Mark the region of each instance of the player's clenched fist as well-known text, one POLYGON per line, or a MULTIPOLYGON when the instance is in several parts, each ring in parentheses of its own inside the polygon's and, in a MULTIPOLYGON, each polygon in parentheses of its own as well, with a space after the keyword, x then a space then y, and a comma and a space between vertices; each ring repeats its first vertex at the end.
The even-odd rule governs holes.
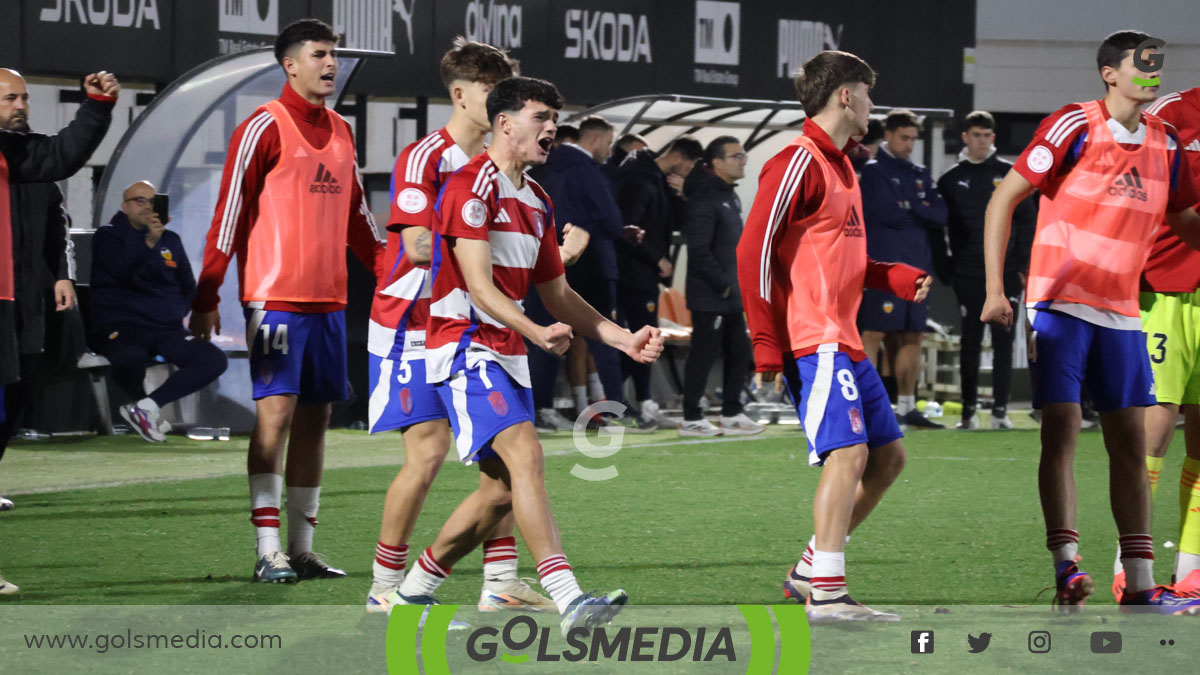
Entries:
POLYGON ((120 85, 115 75, 106 71, 101 71, 87 75, 84 79, 84 87, 87 94, 92 95, 100 95, 112 98, 117 98, 120 90, 120 85))
POLYGON ((633 360, 639 363, 653 363, 662 353, 664 346, 664 339, 659 328, 652 326, 645 326, 633 334, 633 338, 627 353, 633 360))
POLYGON ((1012 326, 1013 318, 1012 306, 1006 297, 1002 294, 988 294, 988 296, 981 314, 980 320, 985 323, 995 323, 1003 326, 1006 330, 1012 326))
POLYGON ((560 356, 566 352, 570 345, 573 334, 571 329, 568 325, 561 323, 555 323, 542 329, 540 344, 541 348, 550 353, 560 356))

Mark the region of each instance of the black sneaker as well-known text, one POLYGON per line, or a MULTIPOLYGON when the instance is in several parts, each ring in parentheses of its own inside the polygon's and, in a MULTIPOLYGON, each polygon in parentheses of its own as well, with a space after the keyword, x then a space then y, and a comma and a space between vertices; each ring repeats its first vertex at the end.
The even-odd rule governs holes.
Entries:
POLYGON ((321 578, 326 579, 347 577, 343 570, 335 568, 329 565, 319 556, 312 552, 303 552, 289 559, 298 580, 321 578))
POLYGON ((900 423, 911 427, 927 429, 945 429, 944 425, 932 421, 919 411, 914 408, 904 415, 899 417, 900 423))

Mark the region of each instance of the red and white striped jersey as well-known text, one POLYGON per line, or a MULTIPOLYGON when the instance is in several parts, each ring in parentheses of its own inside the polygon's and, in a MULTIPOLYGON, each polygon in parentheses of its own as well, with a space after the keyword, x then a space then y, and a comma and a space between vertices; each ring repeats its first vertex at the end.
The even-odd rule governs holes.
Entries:
POLYGON ((395 360, 423 358, 431 290, 429 265, 416 265, 409 260, 405 252, 401 231, 409 225, 433 230, 434 206, 439 192, 450 175, 471 160, 444 127, 409 145, 400 153, 393 171, 390 192, 391 200, 384 273, 378 279, 369 322, 368 350, 375 355, 395 360))
MULTIPOLYGON (((1171 231, 1165 222, 1160 225, 1143 273, 1142 289, 1163 293, 1172 292, 1192 292, 1200 288, 1200 252, 1188 246, 1171 231)), ((1146 112, 1157 116, 1175 127, 1179 135, 1179 144, 1184 148, 1184 160, 1189 166, 1193 180, 1200 180, 1200 86, 1185 91, 1172 93, 1162 97, 1147 107, 1146 112)))
POLYGON ((520 334, 480 310, 472 302, 456 258, 445 239, 466 238, 490 242, 494 285, 520 307, 532 284, 543 283, 562 275, 564 271, 557 245, 551 200, 542 188, 526 175, 520 188, 512 183, 496 166, 485 151, 448 179, 436 204, 435 244, 432 263, 433 283, 426 347, 427 379, 431 384, 447 380, 451 374, 485 361, 495 361, 523 387, 531 387, 524 341, 520 334))

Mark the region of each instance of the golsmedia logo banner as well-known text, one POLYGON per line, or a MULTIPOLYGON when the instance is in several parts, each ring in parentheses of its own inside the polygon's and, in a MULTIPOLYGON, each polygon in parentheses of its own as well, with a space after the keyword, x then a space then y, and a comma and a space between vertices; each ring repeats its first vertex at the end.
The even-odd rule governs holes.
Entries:
POLYGON ((628 673, 689 672, 767 675, 774 673, 806 673, 810 667, 811 641, 803 605, 678 606, 664 607, 636 606, 628 607, 609 624, 589 630, 576 627, 563 636, 557 614, 485 613, 453 605, 394 607, 388 624, 386 644, 387 667, 390 675, 512 672, 521 675, 540 672, 569 673, 574 671, 628 673))

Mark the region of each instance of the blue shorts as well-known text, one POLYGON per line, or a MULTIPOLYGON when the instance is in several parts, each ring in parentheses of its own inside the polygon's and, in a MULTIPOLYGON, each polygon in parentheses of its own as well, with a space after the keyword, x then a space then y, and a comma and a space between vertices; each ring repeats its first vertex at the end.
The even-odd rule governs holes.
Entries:
POLYGON ((346 337, 344 311, 321 313, 301 313, 245 308, 250 367, 254 400, 275 395, 297 395, 300 403, 326 403, 348 399, 346 337))
POLYGON ((422 357, 403 360, 394 360, 369 353, 369 433, 375 433, 394 430, 402 430, 409 426, 426 421, 449 418, 445 406, 435 389, 435 385, 427 383, 425 361, 422 357))
POLYGON ((1138 330, 1119 330, 1096 325, 1070 315, 1050 310, 1037 310, 1032 323, 1035 351, 1029 360, 1033 385, 1033 407, 1039 409, 1049 403, 1079 403, 1081 390, 1085 385, 1095 411, 1109 411, 1138 406, 1156 405, 1153 376, 1149 361, 1145 334, 1138 330))
POLYGON ((864 289, 863 299, 859 311, 857 323, 860 331, 871 331, 887 333, 921 333, 926 332, 927 302, 918 303, 903 300, 891 293, 875 289, 864 289))
POLYGON ((831 451, 860 444, 873 448, 885 445, 903 437, 885 389, 870 360, 855 362, 844 352, 822 352, 802 357, 793 362, 785 358, 784 377, 792 400, 798 402, 797 411, 809 443, 809 465, 821 466, 831 451))
POLYGON ((531 389, 520 386, 497 362, 479 361, 476 366, 452 374, 450 380, 434 385, 448 413, 459 459, 467 464, 498 456, 491 446, 492 439, 503 430, 526 421, 534 422, 534 403, 531 389))

